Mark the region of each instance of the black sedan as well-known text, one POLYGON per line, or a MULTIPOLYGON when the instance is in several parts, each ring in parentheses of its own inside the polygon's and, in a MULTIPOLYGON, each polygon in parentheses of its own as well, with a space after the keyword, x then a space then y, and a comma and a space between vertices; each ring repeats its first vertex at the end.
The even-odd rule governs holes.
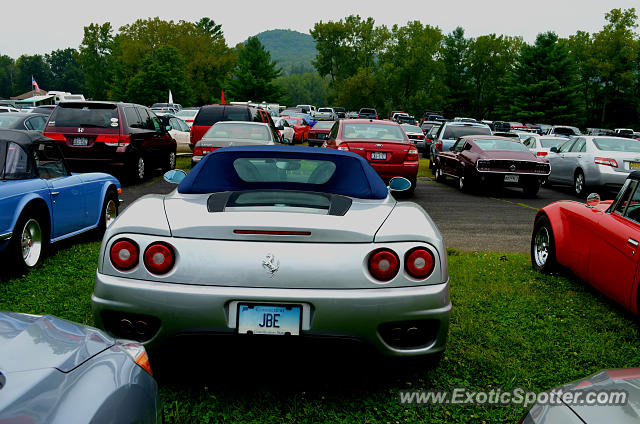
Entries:
POLYGON ((46 126, 48 115, 39 113, 24 113, 20 112, 18 113, 10 113, 0 114, 0 128, 3 129, 32 130, 42 132, 46 126))

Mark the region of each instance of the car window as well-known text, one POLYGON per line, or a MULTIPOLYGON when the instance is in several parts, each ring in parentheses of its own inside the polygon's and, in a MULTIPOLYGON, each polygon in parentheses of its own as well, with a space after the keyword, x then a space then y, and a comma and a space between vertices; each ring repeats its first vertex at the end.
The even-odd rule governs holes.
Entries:
POLYGON ((406 135, 399 125, 381 124, 370 122, 364 123, 346 123, 343 125, 342 138, 346 140, 353 139, 365 139, 391 141, 403 141, 406 139, 406 135))
POLYGON ((615 138, 599 138, 593 138, 594 145, 600 150, 608 151, 629 152, 640 152, 640 143, 636 140, 631 139, 615 138))
POLYGON ((633 181, 627 185, 623 195, 619 198, 613 213, 624 216, 636 222, 640 223, 640 192, 637 181, 633 181))
POLYGON ((585 143, 586 143, 586 139, 581 137, 575 142, 570 151, 573 152, 585 152, 586 148, 585 143))
POLYGON ((333 175, 336 169, 335 163, 323 160, 292 159, 286 158, 239 158, 234 161, 233 166, 239 178, 246 182, 287 182, 311 184, 325 184, 333 175))
POLYGON ((573 144, 574 144, 575 140, 571 139, 570 139, 559 147, 558 149, 558 153, 565 153, 569 151, 573 144))
POLYGON ((519 151, 529 151, 526 147, 518 141, 514 139, 502 139, 497 138, 493 139, 474 139, 477 146, 486 151, 500 150, 519 151))
POLYGON ((143 125, 140 117, 136 111, 136 107, 125 107, 124 109, 125 117, 130 128, 143 128, 143 125))
POLYGON ((151 112, 148 112, 151 119, 151 121, 153 125, 153 130, 157 131, 155 132, 160 132, 162 128, 162 124, 158 116, 151 112))
POLYGON ((463 126, 458 126, 452 125, 446 127, 442 136, 442 139, 446 139, 449 140, 458 138, 463 136, 470 135, 491 135, 491 131, 489 127, 463 126))
POLYGON ((522 142, 526 147, 531 148, 535 148, 535 139, 532 137, 526 137, 522 142))
POLYGON ((339 122, 335 122, 330 131, 329 135, 329 139, 336 139, 339 130, 339 126, 340 126, 339 122))
POLYGON ((40 143, 34 146, 34 154, 36 161, 36 167, 40 178, 50 179, 68 176, 69 174, 65 166, 62 155, 56 145, 51 143, 40 143))
POLYGON ((169 120, 169 124, 172 128, 174 130, 180 131, 182 130, 180 124, 176 118, 170 118, 169 120))
POLYGON ((116 105, 112 104, 92 103, 60 103, 49 118, 49 126, 64 127, 106 128, 113 128, 118 126, 118 113, 116 105))
POLYGON ((456 141, 453 146, 453 150, 451 151, 457 152, 461 152, 462 150, 463 145, 464 147, 465 141, 461 139, 457 141, 456 141))
POLYGON ((179 124, 182 131, 185 132, 190 132, 190 129, 188 125, 183 121, 179 119, 178 120, 179 124))
POLYGON ((2 173, 4 179, 21 179, 28 178, 31 172, 27 154, 22 147, 15 143, 8 143, 6 156, 2 173))

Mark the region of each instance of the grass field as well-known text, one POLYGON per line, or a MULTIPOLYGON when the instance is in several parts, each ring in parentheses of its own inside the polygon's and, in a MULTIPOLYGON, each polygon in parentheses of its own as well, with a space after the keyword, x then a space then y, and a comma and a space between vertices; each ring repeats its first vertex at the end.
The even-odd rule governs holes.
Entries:
MULTIPOLYGON (((602 369, 637 366, 640 361, 640 344, 637 325, 631 316, 583 283, 566 276, 546 276, 533 272, 527 254, 463 253, 450 249, 449 260, 453 309, 447 350, 439 366, 433 370, 421 362, 383 362, 345 355, 335 350, 331 355, 272 364, 272 370, 231 357, 222 363, 208 360, 209 356, 204 348, 197 352, 185 349, 175 363, 192 362, 196 372, 160 381, 161 395, 167 421, 171 423, 258 422, 283 423, 312 422, 449 423, 484 422, 489 423, 516 422, 525 411, 521 406, 457 405, 401 405, 397 390, 450 389, 461 386, 473 390, 486 390, 499 387, 507 391, 519 387, 526 390, 541 391, 588 375, 602 369)), ((40 314, 50 314, 86 324, 93 324, 90 301, 99 248, 98 241, 75 240, 76 244, 61 245, 54 255, 47 258, 43 266, 26 275, 0 282, 0 309, 40 314)), ((220 345, 214 348, 223 352, 227 347, 220 345)))

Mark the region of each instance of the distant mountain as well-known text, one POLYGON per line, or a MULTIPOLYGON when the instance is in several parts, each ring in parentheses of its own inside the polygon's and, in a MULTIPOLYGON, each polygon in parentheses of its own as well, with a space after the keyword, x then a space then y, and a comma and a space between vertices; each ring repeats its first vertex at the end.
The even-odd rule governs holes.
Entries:
POLYGON ((311 63, 316 54, 315 42, 311 35, 287 29, 277 29, 262 32, 256 35, 260 41, 270 53, 273 60, 279 64, 283 71, 283 75, 304 73, 315 71, 311 63))

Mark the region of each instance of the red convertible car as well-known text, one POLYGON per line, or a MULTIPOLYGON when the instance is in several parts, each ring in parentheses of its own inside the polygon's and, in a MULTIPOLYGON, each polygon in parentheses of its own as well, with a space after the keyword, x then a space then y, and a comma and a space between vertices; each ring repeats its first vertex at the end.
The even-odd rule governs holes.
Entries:
POLYGON ((337 125, 333 126, 323 147, 353 152, 365 158, 385 182, 396 176, 407 178, 411 183, 411 188, 406 192, 409 196, 415 190, 419 165, 419 153, 416 147, 410 140, 400 125, 394 122, 370 119, 357 119, 352 120, 340 120, 337 125))
POLYGON ((457 178, 460 190, 468 191, 481 185, 504 186, 517 186, 522 187, 525 195, 534 196, 538 193, 540 185, 550 173, 550 166, 547 160, 536 157, 517 139, 485 135, 463 136, 448 151, 439 153, 435 159, 435 178, 437 182, 443 182, 447 176, 457 178))
POLYGON ((531 258, 533 267, 538 271, 548 273, 561 266, 569 269, 576 275, 615 301, 638 315, 638 263, 640 256, 640 171, 634 171, 628 177, 615 200, 600 202, 598 194, 589 195, 586 204, 573 201, 560 201, 552 203, 539 211, 535 219, 531 243, 531 258))

